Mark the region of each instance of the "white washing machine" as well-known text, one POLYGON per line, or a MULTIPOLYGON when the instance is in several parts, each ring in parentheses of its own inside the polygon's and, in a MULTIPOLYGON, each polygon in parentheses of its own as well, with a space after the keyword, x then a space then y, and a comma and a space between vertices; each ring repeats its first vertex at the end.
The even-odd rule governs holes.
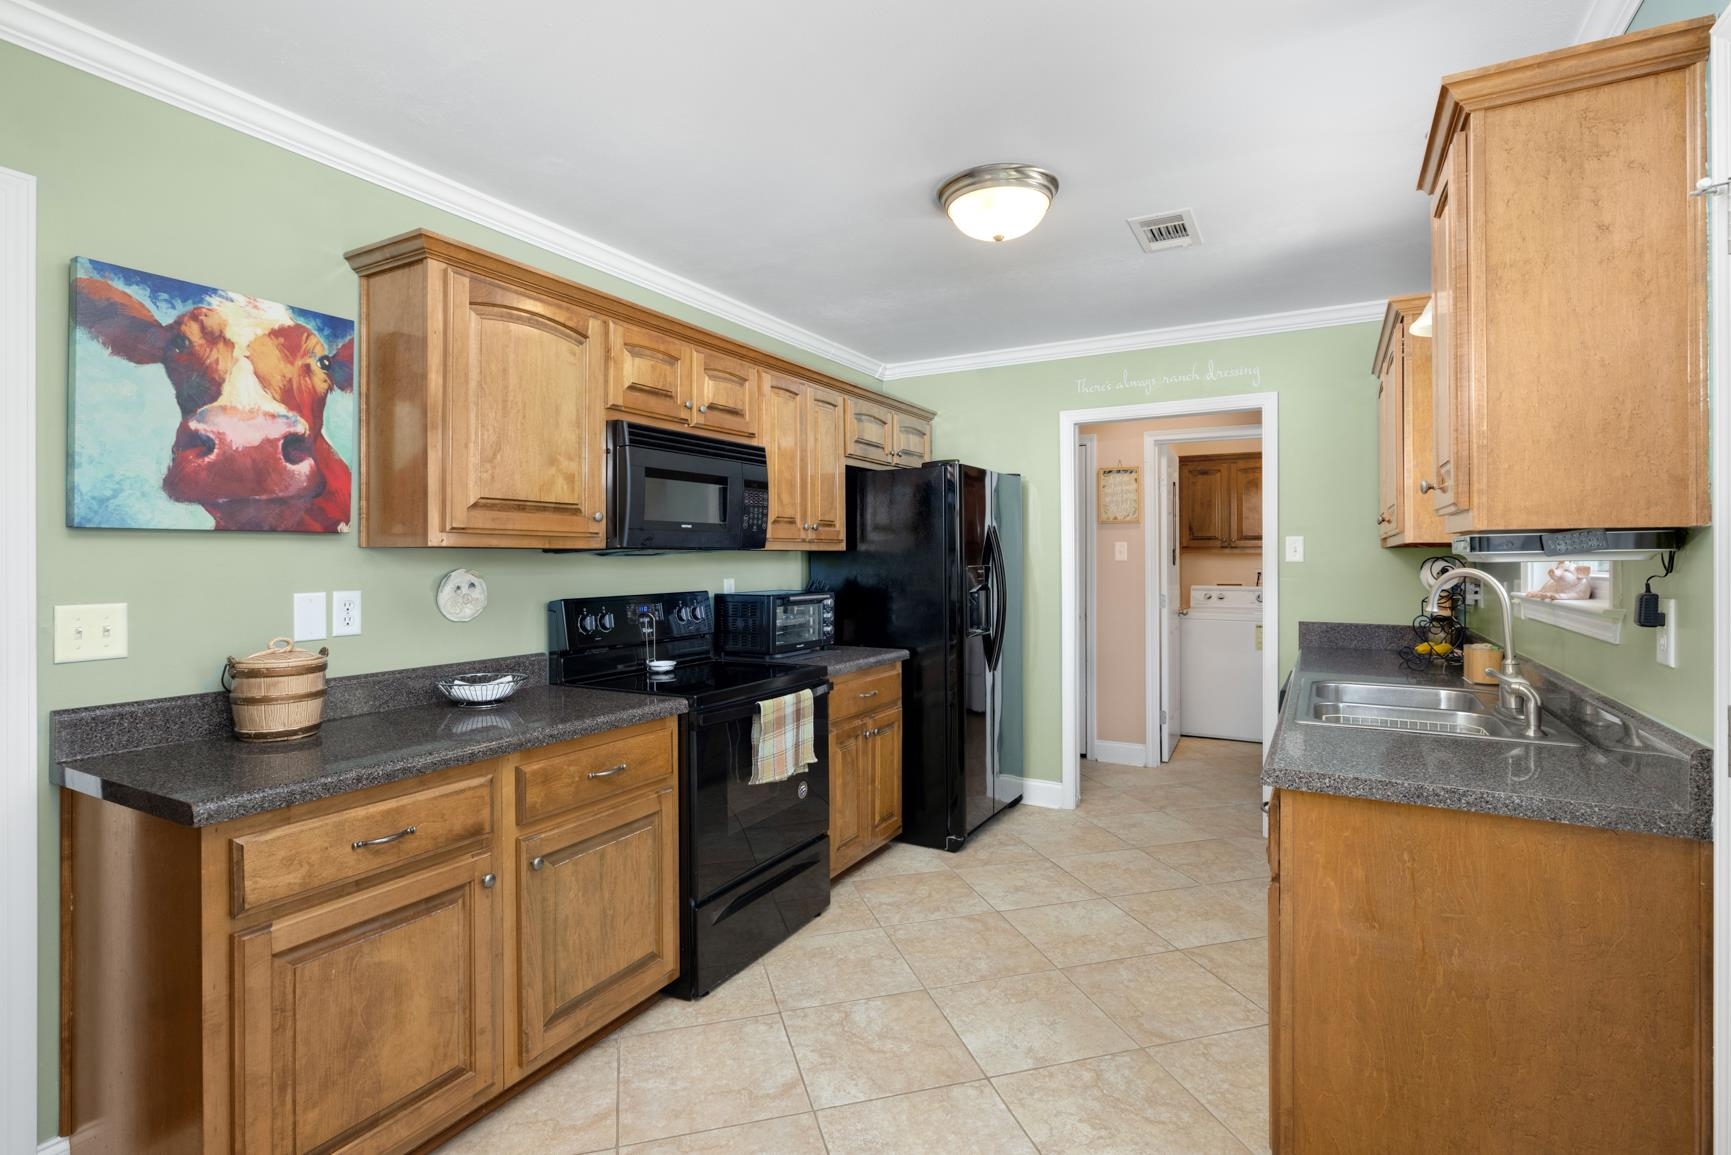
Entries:
POLYGON ((1180 693, 1179 727, 1182 735, 1259 742, 1262 737, 1263 590, 1259 587, 1192 585, 1189 608, 1183 615, 1180 625, 1179 667, 1180 693))

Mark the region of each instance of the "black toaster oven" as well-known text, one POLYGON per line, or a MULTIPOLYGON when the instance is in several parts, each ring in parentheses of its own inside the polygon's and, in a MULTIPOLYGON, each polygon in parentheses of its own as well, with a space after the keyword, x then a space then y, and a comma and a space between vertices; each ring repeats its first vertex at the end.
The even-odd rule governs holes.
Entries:
POLYGON ((715 595, 716 634, 720 648, 724 654, 764 657, 800 653, 829 647, 835 640, 834 594, 827 592, 783 590, 715 595))

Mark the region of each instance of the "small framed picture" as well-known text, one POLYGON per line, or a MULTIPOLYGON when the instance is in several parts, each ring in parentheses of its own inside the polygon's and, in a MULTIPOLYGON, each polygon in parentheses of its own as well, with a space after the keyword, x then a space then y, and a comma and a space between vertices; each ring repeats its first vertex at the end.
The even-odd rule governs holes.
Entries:
POLYGON ((1097 472, 1097 501, 1098 521, 1103 524, 1112 523, 1132 523, 1140 521, 1140 466, 1114 466, 1100 468, 1097 472))

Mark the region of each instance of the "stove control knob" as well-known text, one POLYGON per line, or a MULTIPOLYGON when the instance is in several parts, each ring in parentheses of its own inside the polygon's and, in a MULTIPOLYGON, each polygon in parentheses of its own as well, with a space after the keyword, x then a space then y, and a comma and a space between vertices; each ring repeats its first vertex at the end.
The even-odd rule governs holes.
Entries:
POLYGON ((584 611, 580 616, 577 622, 577 626, 579 633, 586 636, 594 633, 598 624, 595 615, 589 611, 584 611))
POLYGON ((707 608, 701 603, 697 603, 692 608, 692 613, 695 620, 701 622, 707 617, 707 608))
POLYGON ((683 605, 678 605, 674 611, 674 617, 676 622, 683 623, 689 621, 689 611, 687 607, 683 605))
POLYGON ((610 611, 604 611, 601 615, 599 621, 600 629, 604 632, 610 632, 615 628, 616 622, 615 615, 610 611))

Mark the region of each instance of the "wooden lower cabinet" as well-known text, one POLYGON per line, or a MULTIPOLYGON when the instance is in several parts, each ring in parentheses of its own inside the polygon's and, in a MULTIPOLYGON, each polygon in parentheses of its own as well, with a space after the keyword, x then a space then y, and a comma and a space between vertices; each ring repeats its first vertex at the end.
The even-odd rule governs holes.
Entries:
POLYGON ((81 794, 62 792, 62 1128, 75 1155, 393 1155, 415 1151, 647 1002, 678 973, 678 811, 674 780, 675 722, 667 719, 203 828, 181 826, 81 794))
POLYGON ((831 797, 830 846, 832 878, 888 844, 902 830, 902 737, 900 662, 835 679, 831 695, 829 764, 831 797))
POLYGON ((1272 1145, 1275 1152, 1705 1152, 1711 1148, 1711 844, 1682 839, 1292 791, 1279 791, 1270 813, 1270 906, 1272 1145))

